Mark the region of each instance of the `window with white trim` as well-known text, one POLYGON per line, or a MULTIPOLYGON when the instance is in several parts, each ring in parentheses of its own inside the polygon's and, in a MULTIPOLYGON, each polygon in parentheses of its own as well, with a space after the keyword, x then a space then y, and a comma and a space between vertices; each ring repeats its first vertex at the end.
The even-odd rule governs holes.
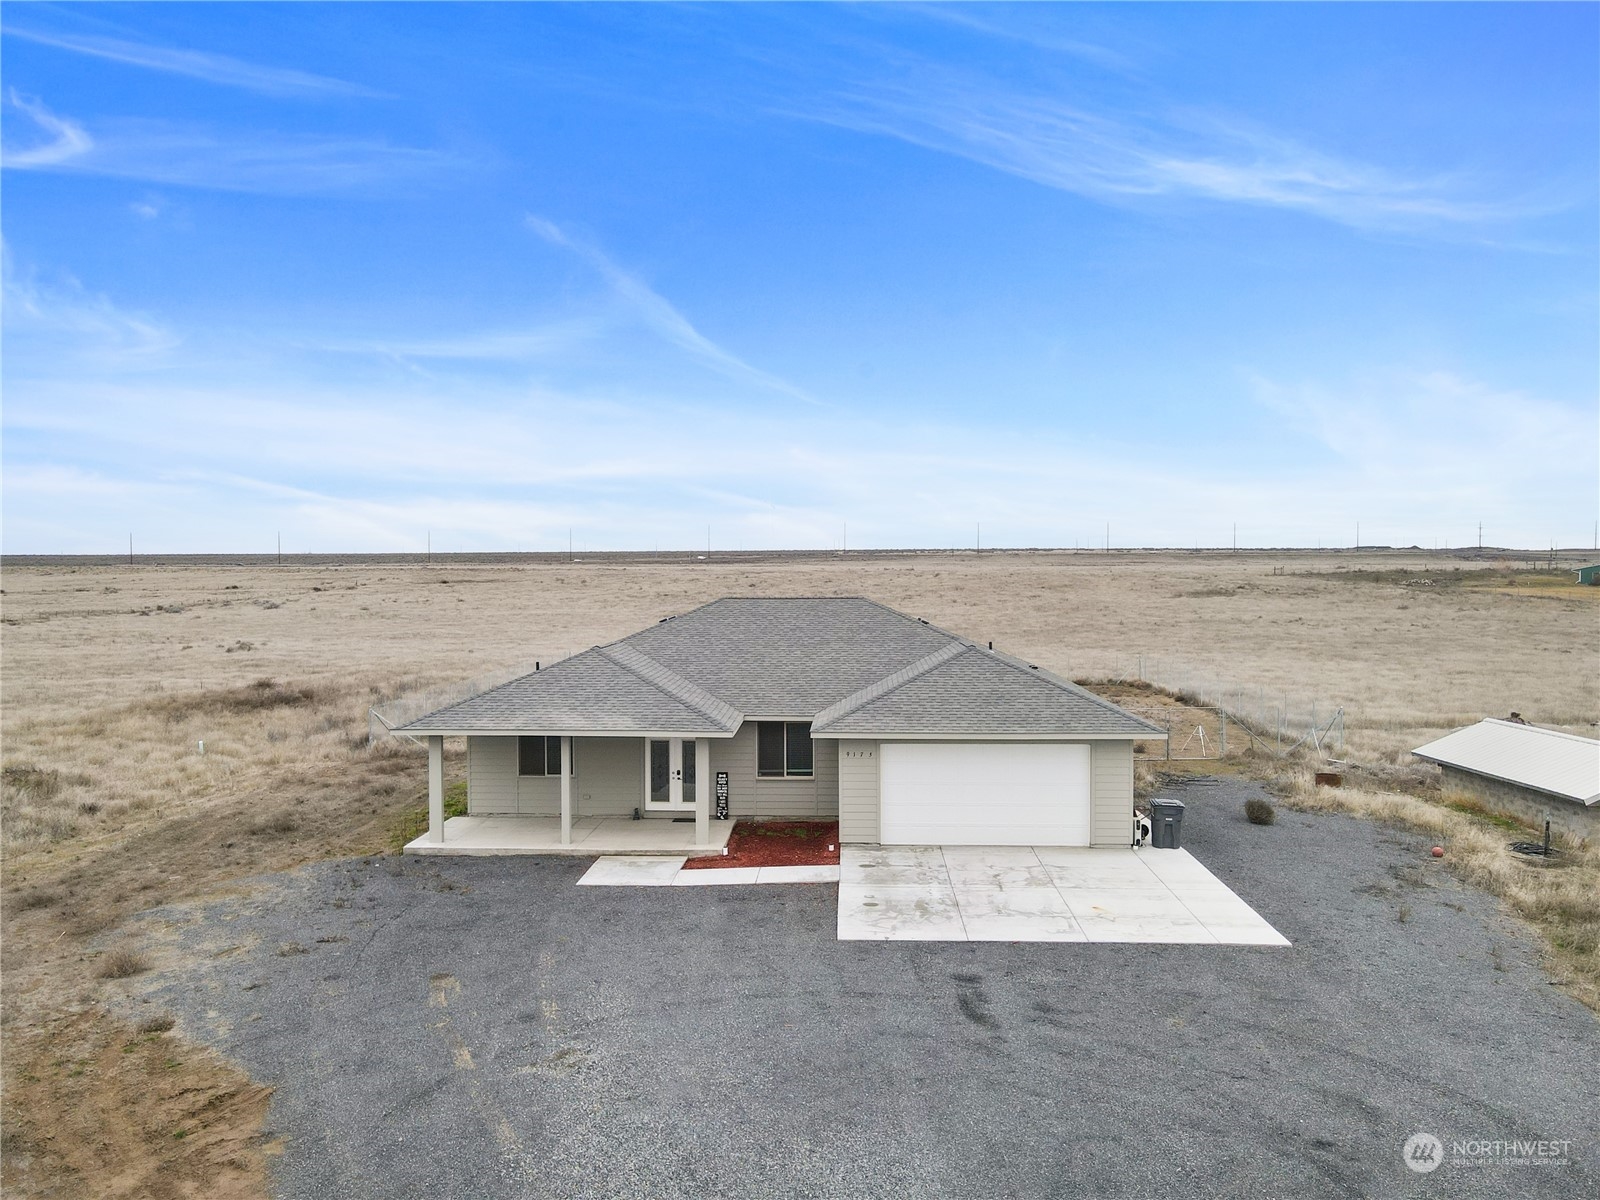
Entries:
POLYGON ((561 776, 561 736, 523 736, 518 738, 519 776, 561 776))
POLYGON ((757 725, 758 776, 774 778, 809 778, 813 776, 813 746, 810 734, 810 724, 806 722, 781 722, 759 721, 757 725))

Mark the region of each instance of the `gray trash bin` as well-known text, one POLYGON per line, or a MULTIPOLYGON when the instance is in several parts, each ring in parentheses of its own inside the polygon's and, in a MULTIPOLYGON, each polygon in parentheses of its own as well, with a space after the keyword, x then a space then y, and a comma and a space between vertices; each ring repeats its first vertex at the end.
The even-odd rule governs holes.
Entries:
POLYGON ((1176 849, 1181 847, 1181 830, 1185 806, 1181 800, 1155 798, 1150 801, 1150 816, 1152 828, 1151 845, 1156 848, 1176 849))

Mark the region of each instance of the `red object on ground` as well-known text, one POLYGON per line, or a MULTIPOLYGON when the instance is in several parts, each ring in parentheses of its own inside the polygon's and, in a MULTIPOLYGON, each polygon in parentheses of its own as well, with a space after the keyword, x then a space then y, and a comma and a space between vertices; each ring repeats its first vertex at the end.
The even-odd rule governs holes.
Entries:
POLYGON ((805 865, 838 865, 839 827, 838 822, 771 820, 757 822, 740 820, 731 835, 727 854, 692 857, 684 864, 684 869, 710 869, 746 867, 805 865))
POLYGON ((1431 851, 1432 856, 1438 858, 1444 856, 1444 849, 1439 846, 1434 846, 1431 851))

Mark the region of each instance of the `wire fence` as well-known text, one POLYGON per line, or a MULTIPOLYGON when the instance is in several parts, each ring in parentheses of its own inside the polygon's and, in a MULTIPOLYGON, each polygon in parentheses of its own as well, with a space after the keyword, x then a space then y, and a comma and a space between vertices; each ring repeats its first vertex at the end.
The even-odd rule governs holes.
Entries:
POLYGON ((1345 709, 1340 704, 1261 685, 1247 685, 1217 678, 1214 674, 1168 657, 1107 654, 1074 654, 1067 659, 1070 678, 1152 685, 1184 701, 1197 716, 1174 722, 1171 757, 1178 758, 1179 743, 1203 752, 1182 757, 1221 757, 1230 742, 1236 751, 1249 745, 1281 755, 1304 745, 1323 753, 1342 755, 1345 749, 1345 709), (1214 720, 1199 714, 1216 713, 1214 720))

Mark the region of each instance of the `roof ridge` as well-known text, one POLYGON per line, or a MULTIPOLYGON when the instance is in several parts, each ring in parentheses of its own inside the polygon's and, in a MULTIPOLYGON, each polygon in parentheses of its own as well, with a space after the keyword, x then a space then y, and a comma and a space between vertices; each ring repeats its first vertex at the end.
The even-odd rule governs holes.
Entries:
MULTIPOLYGON (((1600 745, 1600 741, 1580 735, 1527 722, 1512 721, 1502 718, 1484 717, 1477 724, 1493 723, 1498 726, 1514 729, 1525 729, 1552 736, 1569 739, 1591 745, 1600 745)), ((1446 737, 1472 728, 1471 725, 1442 736, 1446 737)))
POLYGON ((741 712, 709 691, 627 643, 625 640, 593 648, 613 663, 712 720, 736 729, 744 718, 741 712))
POLYGON ((813 718, 812 725, 814 731, 832 721, 838 720, 878 700, 914 680, 976 647, 971 644, 956 640, 845 697, 824 709, 813 718))

